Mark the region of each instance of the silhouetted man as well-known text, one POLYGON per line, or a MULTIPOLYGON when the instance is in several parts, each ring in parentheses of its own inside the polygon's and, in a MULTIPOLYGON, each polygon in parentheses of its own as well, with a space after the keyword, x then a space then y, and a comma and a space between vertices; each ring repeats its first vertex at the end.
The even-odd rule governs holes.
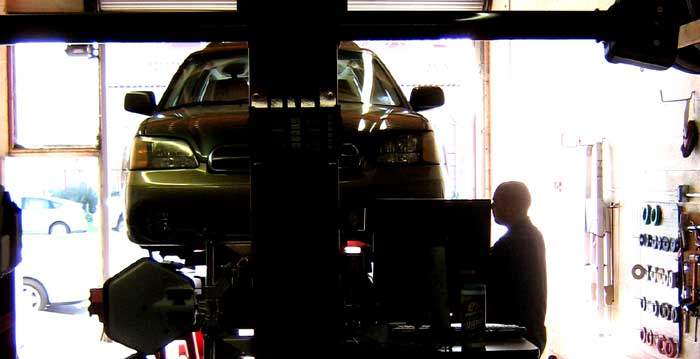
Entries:
POLYGON ((546 309, 546 294, 547 290, 545 252, 543 238, 540 232, 531 222, 527 214, 531 200, 527 187, 522 182, 504 182, 494 192, 492 209, 496 223, 506 226, 509 231, 494 244, 490 251, 487 278, 487 321, 491 323, 516 324, 527 328, 526 338, 538 347, 541 353, 546 342, 546 332, 544 324, 546 309))

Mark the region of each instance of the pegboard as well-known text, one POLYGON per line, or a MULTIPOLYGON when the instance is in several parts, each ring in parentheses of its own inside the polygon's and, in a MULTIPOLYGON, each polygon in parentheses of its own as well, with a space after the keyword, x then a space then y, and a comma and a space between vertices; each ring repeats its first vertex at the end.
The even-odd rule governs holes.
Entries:
POLYGON ((675 202, 648 201, 640 203, 637 213, 637 217, 639 261, 629 268, 625 275, 630 276, 636 280, 638 297, 636 297, 639 312, 640 350, 648 355, 659 358, 678 357, 678 352, 682 347, 683 334, 681 330, 682 319, 679 283, 680 279, 678 259, 682 249, 678 232, 679 208, 675 202), (660 342, 665 345, 659 346, 660 342))

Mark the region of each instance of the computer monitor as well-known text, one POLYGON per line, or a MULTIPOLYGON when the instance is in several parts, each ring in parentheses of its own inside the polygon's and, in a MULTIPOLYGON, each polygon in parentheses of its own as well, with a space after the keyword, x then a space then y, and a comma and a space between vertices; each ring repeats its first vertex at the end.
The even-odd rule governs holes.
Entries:
MULTIPOLYGON (((368 209, 367 229, 373 233, 373 280, 381 319, 388 321, 400 321, 429 324, 444 323, 449 312, 455 313, 459 306, 461 289, 464 282, 483 282, 485 265, 490 245, 490 234, 491 214, 489 200, 402 199, 384 199, 375 201, 368 209)), ((455 317, 452 321, 459 322, 455 317)))

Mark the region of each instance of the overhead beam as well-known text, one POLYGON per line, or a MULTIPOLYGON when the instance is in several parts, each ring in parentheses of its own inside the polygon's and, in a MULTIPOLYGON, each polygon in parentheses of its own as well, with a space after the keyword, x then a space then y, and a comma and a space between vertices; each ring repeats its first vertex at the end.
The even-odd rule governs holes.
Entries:
POLYGON ((248 38, 247 27, 239 13, 231 12, 229 13, 149 13, 65 14, 16 14, 0 16, 0 44, 9 44, 26 42, 49 41, 78 43, 101 42, 165 42, 224 41, 243 40, 248 38))
MULTIPOLYGON (((492 12, 400 12, 388 17, 386 12, 349 12, 340 25, 340 36, 345 40, 414 39, 418 38, 433 39, 457 37, 468 38, 475 40, 524 39, 581 39, 606 40, 628 36, 625 28, 619 25, 615 15, 607 11, 496 11, 492 12)), ((639 36, 638 31, 634 36, 639 36)))
MULTIPOLYGON (((600 41, 644 36, 643 27, 627 25, 614 14, 608 11, 502 11, 491 12, 349 12, 336 18, 337 29, 340 40, 417 39, 430 39, 458 37, 480 40, 515 39, 591 39, 600 41)), ((88 14, 17 14, 0 16, 0 44, 40 41, 85 42, 153 42, 226 41, 245 40, 249 38, 248 20, 238 12, 197 12, 193 13, 110 13, 88 14)))

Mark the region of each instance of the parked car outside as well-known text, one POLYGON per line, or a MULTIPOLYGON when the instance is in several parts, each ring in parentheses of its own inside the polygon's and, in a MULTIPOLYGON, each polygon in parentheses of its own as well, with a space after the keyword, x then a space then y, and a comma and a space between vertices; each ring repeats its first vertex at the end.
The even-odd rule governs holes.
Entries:
MULTIPOLYGON (((225 43, 212 45, 190 55, 179 68, 158 105, 152 92, 131 92, 126 95, 125 108, 130 111, 151 116, 141 123, 131 147, 125 191, 125 209, 129 239, 145 248, 189 244, 204 231, 225 238, 249 233, 250 192, 248 112, 249 100, 248 73, 248 51, 246 43, 225 43)), ((344 233, 360 230, 364 222, 364 208, 371 199, 388 197, 443 198, 442 157, 429 121, 418 112, 443 105, 444 95, 439 87, 414 87, 410 101, 406 98, 384 65, 375 54, 352 43, 341 43, 337 61, 338 93, 343 129, 340 168, 340 195, 346 221, 344 233)))
POLYGON ((84 232, 62 236, 41 234, 23 234, 22 261, 17 270, 17 279, 22 278, 22 290, 18 300, 23 307, 33 310, 44 310, 52 305, 74 303, 81 302, 89 298, 89 289, 98 287, 101 283, 99 279, 100 267, 100 256, 94 254, 99 253, 99 241, 95 232, 84 232))
POLYGON ((22 224, 24 233, 45 234, 67 234, 77 232, 85 232, 88 228, 87 214, 80 203, 64 199, 52 197, 30 196, 20 198, 20 204, 22 211, 22 224))

